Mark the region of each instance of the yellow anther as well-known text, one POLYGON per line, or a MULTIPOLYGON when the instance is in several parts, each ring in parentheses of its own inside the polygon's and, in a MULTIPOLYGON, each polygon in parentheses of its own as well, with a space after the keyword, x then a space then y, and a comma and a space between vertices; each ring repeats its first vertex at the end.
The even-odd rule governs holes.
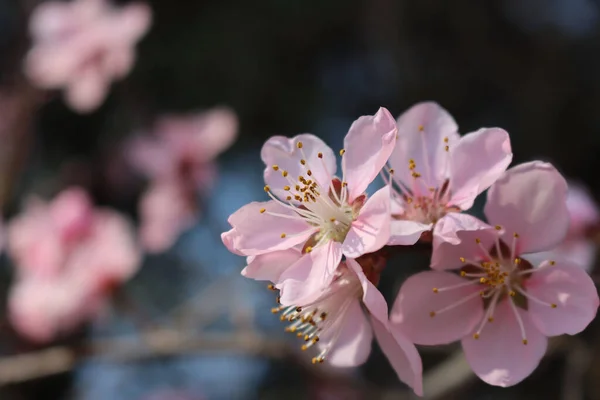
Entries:
POLYGON ((313 343, 317 343, 319 341, 319 337, 317 336, 315 336, 312 340, 313 343))
POLYGON ((303 333, 301 332, 299 332, 296 334, 298 338, 299 338, 303 337, 303 333))
POLYGON ((287 196, 286 199, 287 201, 291 201, 292 200, 292 196, 287 196))
POLYGON ((464 271, 460 271, 460 275, 461 277, 465 277, 466 276, 466 272, 464 271))
POLYGON ((327 313, 326 312, 322 312, 320 316, 321 320, 325 320, 327 316, 327 313))
POLYGON ((519 265, 521 263, 521 259, 517 257, 516 259, 515 257, 514 263, 515 265, 519 265))
POLYGON ((276 301, 279 305, 281 298, 280 296, 279 296, 276 297, 276 301))
POLYGON ((311 252, 313 248, 311 246, 307 246, 305 250, 306 253, 310 253, 311 252))
POLYGON ((438 293, 438 288, 433 287, 435 288, 433 288, 433 293, 438 293))
POLYGON ((345 149, 341 149, 339 152, 340 156, 343 156, 344 155, 346 151, 345 149))
POLYGON ((303 148, 303 144, 302 142, 298 142, 297 144, 297 148, 299 148, 299 149, 303 148))
POLYGON ((485 291, 480 291, 479 294, 482 298, 483 297, 485 296, 485 291))
POLYGON ((270 187, 267 185, 264 186, 264 191, 267 192, 269 192, 270 191, 270 187))
POLYGON ((448 143, 449 142, 449 138, 448 137, 444 137, 443 141, 445 142, 443 143, 448 143))
POLYGON ((301 159, 300 162, 302 165, 306 165, 306 161, 303 159, 301 159))
POLYGON ((516 296, 516 292, 515 291, 511 291, 510 290, 509 295, 512 297, 516 296))
POLYGON ((269 290, 276 290, 275 285, 273 284, 268 284, 267 287, 269 290))
POLYGON ((310 339, 309 335, 305 334, 303 338, 305 342, 306 341, 309 341, 310 339))
POLYGON ((282 176, 285 177, 287 177, 288 176, 288 172, 284 170, 282 172, 282 176))
POLYGON ((283 188, 285 191, 289 191, 291 189, 290 186, 286 186, 288 185, 284 186, 283 188))
POLYGON ((557 263, 553 260, 550 260, 549 263, 552 267, 553 266, 557 263))
POLYGON ((488 316, 488 322, 490 322, 490 323, 494 321, 494 318, 490 316, 489 318, 488 316))
POLYGON ((412 175, 413 178, 417 178, 421 177, 421 174, 417 173, 418 172, 413 172, 412 175))
POLYGON ((424 131, 424 126, 423 125, 419 125, 418 128, 419 131, 424 131))
POLYGON ((495 229, 499 231, 503 228, 499 225, 495 225, 495 229))
POLYGON ((323 155, 320 151, 318 154, 318 158, 321 158, 322 160, 323 156, 323 155))
POLYGON ((345 187, 343 188, 347 187, 348 183, 347 185, 347 182, 342 182, 342 187, 345 187))
POLYGON ((436 314, 435 311, 432 311, 429 313, 430 317, 433 317, 431 318, 435 317, 436 314))
POLYGON ((481 242, 482 241, 478 238, 475 239, 476 244, 480 244, 481 242))
POLYGON ((478 333, 474 333, 473 336, 474 339, 479 339, 480 335, 478 333))
POLYGON ((514 233, 513 236, 515 238, 519 238, 519 234, 518 233, 514 233))
POLYGON ((463 263, 467 262, 465 261, 467 260, 463 257, 460 257, 459 260, 463 263))
POLYGON ((483 277, 481 277, 479 281, 480 281, 481 284, 485 284, 486 283, 486 279, 483 277))
POLYGON ((444 148, 444 149, 447 153, 449 151, 449 147, 447 144, 444 148))
POLYGON ((307 173, 308 176, 312 176, 312 171, 310 170, 308 170, 307 173))
POLYGON ((285 232, 284 234, 283 232, 280 236, 281 238, 285 238, 286 236, 285 232))
POLYGON ((393 168, 390 168, 388 172, 389 172, 390 175, 393 175, 395 171, 393 168))
POLYGON ((551 306, 551 308, 557 308, 557 304, 553 303, 549 306, 551 306))
POLYGON ((525 346, 526 345, 528 344, 528 340, 527 339, 523 339, 522 342, 525 346))
POLYGON ((278 171, 279 170, 279 166, 277 165, 273 165, 272 167, 274 171, 278 171))
POLYGON ((261 214, 267 211, 266 210, 265 208, 261 208, 260 211, 261 214))
POLYGON ((337 220, 333 217, 331 217, 330 220, 330 222, 334 222, 337 220))
POLYGON ((301 348, 302 351, 304 351, 308 349, 308 345, 302 345, 301 348))

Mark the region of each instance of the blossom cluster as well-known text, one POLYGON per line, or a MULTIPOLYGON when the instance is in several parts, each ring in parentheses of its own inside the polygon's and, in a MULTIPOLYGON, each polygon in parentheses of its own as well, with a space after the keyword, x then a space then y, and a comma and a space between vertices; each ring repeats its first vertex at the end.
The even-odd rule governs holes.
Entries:
POLYGON ((434 102, 416 104, 396 119, 383 107, 373 116, 362 116, 351 125, 339 154, 342 173, 337 175, 337 157, 333 150, 315 135, 303 134, 290 138, 275 136, 266 141, 261 152, 267 201, 248 203, 229 217, 230 230, 222 234, 223 242, 232 253, 247 257, 247 265, 241 274, 251 279, 271 281, 270 287, 280 291, 274 311, 288 324, 285 329, 303 339, 302 349, 316 348, 313 364, 327 361, 336 366, 358 366, 367 359, 374 336, 398 376, 418 394, 423 395, 421 358, 414 344, 437 345, 460 340, 467 359, 474 372, 489 385, 510 386, 523 380, 537 367, 546 350, 548 337, 582 332, 595 316, 599 303, 597 289, 584 269, 571 259, 551 256, 551 252, 563 245, 568 231, 575 229, 568 206, 568 184, 550 163, 535 161, 509 167, 513 156, 508 133, 501 128, 484 128, 461 136, 451 115, 434 102), (409 277, 402 285, 391 309, 377 287, 391 246, 411 246, 420 243, 431 244, 430 270, 409 277), (487 190, 484 220, 466 213, 480 194, 487 190), (381 175, 383 186, 369 196, 367 189, 381 175))

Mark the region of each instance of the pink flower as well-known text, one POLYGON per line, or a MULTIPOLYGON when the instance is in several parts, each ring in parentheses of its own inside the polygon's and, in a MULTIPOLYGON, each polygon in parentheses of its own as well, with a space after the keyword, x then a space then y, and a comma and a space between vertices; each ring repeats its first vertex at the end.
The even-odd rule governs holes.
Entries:
POLYGON ((273 309, 274 313, 281 313, 281 321, 287 320, 290 324, 285 331, 295 333, 306 342, 301 349, 306 350, 314 346, 318 348, 319 354, 312 359, 312 363, 320 363, 327 359, 332 365, 340 367, 353 367, 364 363, 370 354, 373 334, 400 379, 412 388, 417 395, 422 395, 422 366, 420 357, 415 347, 400 330, 391 328, 388 321, 387 303, 375 286, 368 280, 359 264, 354 259, 348 259, 337 268, 333 279, 330 284, 306 299, 304 303, 288 304, 282 301, 282 305, 273 309))
POLYGON ((570 219, 569 229, 565 240, 557 247, 547 252, 538 253, 529 257, 538 260, 551 259, 568 261, 579 265, 588 272, 593 268, 595 260, 596 250, 596 246, 593 236, 597 234, 600 221, 600 215, 597 205, 586 188, 579 184, 570 183, 567 198, 567 203, 570 219))
POLYGON ((104 209, 94 210, 86 193, 79 189, 73 188, 63 191, 51 204, 36 199, 29 203, 24 213, 12 220, 8 228, 8 252, 17 270, 16 281, 9 295, 9 306, 10 318, 17 330, 32 340, 46 342, 62 333, 73 329, 86 320, 95 316, 114 287, 128 279, 136 272, 139 265, 139 257, 130 223, 117 213, 104 209))
POLYGON ((199 189, 207 189, 211 184, 215 174, 214 158, 230 146, 236 138, 237 130, 237 119, 234 113, 227 109, 215 109, 207 112, 180 116, 166 116, 157 122, 152 137, 139 137, 134 139, 128 148, 128 157, 135 168, 147 177, 151 182, 140 203, 141 226, 140 233, 143 246, 152 253, 167 250, 175 241, 181 232, 189 228, 196 222, 197 214, 196 196, 199 189))
POLYGON ((390 245, 412 245, 420 239, 422 234, 432 231, 434 236, 438 234, 436 223, 450 213, 463 211, 471 208, 476 197, 496 181, 506 169, 512 160, 512 152, 508 135, 504 130, 497 128, 483 128, 475 132, 460 137, 454 120, 448 112, 435 103, 428 102, 415 105, 398 118, 398 139, 394 151, 390 157, 390 185, 396 189, 392 191, 392 216, 390 245))
POLYGON ((491 226, 471 216, 463 214, 451 214, 439 223, 442 243, 431 266, 439 270, 455 268, 463 264, 459 276, 448 272, 430 271, 414 275, 403 284, 393 308, 390 321, 404 331, 414 343, 431 345, 447 343, 460 339, 468 361, 476 374, 487 383, 499 386, 511 386, 521 381, 535 369, 546 351, 547 336, 580 333, 595 317, 599 302, 597 291, 590 277, 580 268, 570 263, 547 260, 535 267, 528 261, 526 254, 550 249, 562 240, 567 231, 569 220, 566 204, 567 182, 549 163, 532 162, 517 166, 508 171, 489 190, 485 214, 491 226))
POLYGON ((106 96, 111 81, 122 78, 128 74, 134 63, 134 46, 147 31, 150 25, 151 12, 147 4, 135 3, 119 8, 114 7, 101 0, 74 0, 70 2, 49 2, 39 5, 32 14, 30 24, 33 46, 26 59, 26 73, 34 84, 45 89, 55 89, 62 88, 66 90, 67 103, 77 112, 88 112, 98 107, 106 96))
POLYGON ((373 116, 363 116, 353 123, 344 141, 345 149, 340 151, 342 155, 342 180, 335 178, 336 160, 333 151, 318 138, 309 134, 303 134, 290 139, 278 135, 269 139, 262 148, 261 156, 267 166, 264 174, 266 183, 265 190, 272 200, 265 202, 253 202, 236 211, 229 219, 232 229, 222 234, 223 243, 234 253, 249 256, 258 256, 299 247, 302 251, 302 256, 281 274, 279 287, 285 300, 294 303, 330 282, 343 255, 348 258, 355 258, 382 248, 389 238, 389 187, 384 187, 367 199, 365 191, 387 161, 395 143, 396 131, 394 120, 386 109, 382 108, 373 116), (305 285, 295 285, 294 289, 285 287, 286 281, 306 281, 305 285))

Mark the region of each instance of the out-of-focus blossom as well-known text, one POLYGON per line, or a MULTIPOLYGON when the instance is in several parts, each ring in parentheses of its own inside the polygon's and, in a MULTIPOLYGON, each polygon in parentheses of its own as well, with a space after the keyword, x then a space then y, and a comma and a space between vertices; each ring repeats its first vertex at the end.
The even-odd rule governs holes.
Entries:
POLYGON ((30 31, 33 41, 33 46, 26 59, 26 73, 34 84, 45 89, 64 89, 66 93, 66 100, 70 107, 79 112, 88 112, 94 110, 103 102, 112 81, 122 78, 128 74, 134 64, 135 54, 135 45, 148 30, 151 20, 151 10, 146 4, 135 3, 120 7, 112 6, 104 0, 74 0, 70 2, 59 2, 55 1, 43 3, 34 10, 30 20, 30 31))
POLYGON ((534 267, 523 254, 534 253, 552 248, 564 238, 569 224, 569 214, 566 206, 567 182, 549 163, 533 162, 520 165, 509 170, 490 189, 484 212, 491 226, 467 214, 453 214, 444 219, 440 232, 447 236, 437 254, 441 258, 434 266, 439 270, 456 268, 463 263, 459 276, 448 272, 428 271, 412 276, 403 284, 392 311, 391 322, 400 328, 417 344, 435 345, 461 340, 468 361, 476 374, 487 383, 499 386, 511 386, 521 381, 536 368, 546 351, 548 336, 580 333, 595 317, 599 303, 598 294, 593 282, 583 269, 568 262, 547 260, 534 267))
POLYGON ((266 183, 265 190, 272 200, 265 202, 253 202, 236 211, 229 219, 232 229, 222 234, 222 240, 229 250, 237 254, 248 256, 259 256, 275 252, 285 252, 297 247, 302 249, 301 257, 281 273, 277 286, 281 290, 283 303, 303 303, 303 299, 310 296, 331 282, 343 255, 347 258, 355 258, 381 249, 389 239, 390 192, 387 186, 379 190, 368 199, 365 191, 386 163, 395 143, 397 130, 394 119, 386 109, 381 108, 374 116, 363 116, 354 122, 344 140, 344 150, 339 151, 342 156, 342 179, 336 178, 336 158, 332 150, 320 139, 310 134, 303 134, 290 139, 279 136, 271 137, 262 148, 261 157, 267 166, 264 173, 266 183))
POLYGON ((139 400, 204 400, 205 398, 204 396, 197 394, 192 394, 186 391, 180 390, 170 390, 166 389, 164 390, 160 390, 145 396, 139 400))
POLYGON ((392 168, 390 175, 391 183, 396 190, 392 190, 392 217, 390 245, 408 245, 416 243, 424 233, 429 233, 432 229, 435 237, 438 233, 437 225, 448 213, 464 211, 471 208, 476 197, 496 181, 506 169, 512 160, 512 152, 508 135, 504 130, 497 128, 483 128, 475 132, 460 137, 454 120, 448 112, 435 103, 428 102, 415 105, 398 118, 398 140, 389 161, 392 168))
POLYGON ((348 259, 336 269, 332 282, 322 290, 304 299, 305 303, 283 304, 272 311, 281 314, 281 319, 289 321, 290 325, 286 327, 286 331, 294 333, 304 340, 303 351, 315 346, 319 349, 318 355, 312 359, 312 363, 320 363, 326 360, 334 366, 345 367, 357 366, 365 362, 370 353, 373 334, 400 379, 412 388, 417 395, 422 395, 422 366, 420 357, 415 347, 400 330, 391 328, 389 324, 387 303, 380 292, 367 277, 358 263, 352 259, 348 259))
POLYGON ((173 244, 181 232, 194 224, 198 213, 196 198, 198 192, 209 188, 216 173, 214 159, 232 144, 237 135, 237 119, 234 113, 227 109, 219 108, 207 112, 180 116, 167 116, 159 120, 153 130, 153 134, 147 137, 137 137, 129 144, 127 157, 133 166, 150 180, 150 184, 140 203, 141 226, 140 231, 142 243, 146 249, 152 252, 159 252, 167 249, 173 244))
POLYGON ((86 193, 82 189, 72 188, 61 193, 50 204, 38 199, 30 201, 23 213, 12 220, 8 227, 8 252, 16 268, 16 281, 9 295, 9 308, 10 318, 16 329, 31 340, 42 342, 51 340, 61 333, 71 330, 86 320, 95 316, 114 287, 131 277, 139 266, 140 256, 135 244, 132 226, 125 218, 114 212, 103 209, 94 209, 86 193))
POLYGON ((588 191, 585 187, 579 184, 570 183, 567 199, 567 206, 569 211, 570 221, 568 233, 564 241, 557 247, 551 251, 539 253, 530 256, 530 260, 541 261, 549 259, 568 261, 581 266, 588 272, 593 268, 595 261, 596 249, 596 245, 594 236, 598 234, 598 229, 600 222, 600 214, 598 207, 588 191))

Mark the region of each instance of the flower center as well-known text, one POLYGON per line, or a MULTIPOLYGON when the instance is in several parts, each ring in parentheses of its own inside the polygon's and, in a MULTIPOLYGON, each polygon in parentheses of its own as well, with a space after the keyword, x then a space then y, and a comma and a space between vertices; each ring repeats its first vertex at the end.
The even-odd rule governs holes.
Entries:
POLYGON ((320 353, 311 359, 313 364, 322 363, 329 352, 333 349, 343 330, 345 318, 352 303, 359 300, 362 296, 362 288, 359 281, 347 268, 342 266, 332 284, 325 289, 322 295, 312 303, 302 306, 285 306, 281 305, 272 309, 273 313, 281 313, 280 317, 281 321, 287 321, 291 323, 285 328, 286 332, 294 333, 305 342, 300 348, 306 350, 318 343, 322 336, 325 342, 320 345, 320 353))
MULTIPOLYGON (((432 318, 477 298, 483 298, 485 310, 484 316, 473 336, 474 339, 478 339, 487 323, 493 322, 496 305, 501 301, 508 301, 521 331, 522 342, 525 346, 528 342, 522 318, 517 308, 527 309, 528 302, 532 301, 554 309, 558 306, 553 303, 547 303, 526 292, 523 282, 533 273, 554 265, 555 261, 549 261, 536 268, 517 254, 517 243, 520 236, 514 232, 512 242, 510 247, 497 238, 490 249, 486 248, 479 239, 474 239, 481 251, 481 258, 477 260, 470 260, 460 256, 461 263, 465 264, 460 272, 460 276, 467 278, 465 282, 459 284, 441 288, 433 288, 434 294, 474 285, 480 286, 480 291, 474 292, 451 304, 438 310, 430 311, 429 314, 432 318)), ((499 226, 495 226, 498 231, 503 229, 499 226)))
MULTIPOLYGON (((261 208, 260 212, 282 217, 302 220, 308 224, 318 228, 317 233, 305 244, 305 251, 310 252, 312 248, 329 241, 343 242, 348 234, 351 224, 355 220, 362 205, 362 201, 350 203, 349 195, 346 182, 331 176, 323 159, 323 154, 318 152, 318 157, 327 176, 328 187, 322 186, 315 178, 303 150, 303 143, 298 141, 297 146, 302 156, 299 162, 304 172, 296 178, 292 177, 287 171, 282 169, 277 165, 272 165, 272 169, 281 173, 282 177, 289 183, 281 188, 287 194, 280 198, 274 195, 268 185, 264 187, 265 192, 275 201, 285 207, 294 211, 295 215, 286 215, 273 213, 261 208)), ((283 231, 280 238, 286 238, 287 234, 283 231)), ((344 150, 340 150, 340 155, 344 155, 344 150)))

